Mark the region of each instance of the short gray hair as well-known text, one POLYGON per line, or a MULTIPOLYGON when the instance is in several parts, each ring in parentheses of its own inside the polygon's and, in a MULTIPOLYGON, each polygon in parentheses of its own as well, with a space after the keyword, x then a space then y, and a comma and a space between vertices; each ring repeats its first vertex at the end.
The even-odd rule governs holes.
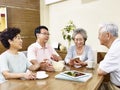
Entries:
POLYGON ((100 26, 100 29, 102 29, 101 32, 108 32, 112 34, 113 36, 118 37, 118 26, 112 23, 108 23, 110 24, 104 24, 100 26), (103 30, 103 28, 104 28, 104 29, 103 30))
POLYGON ((79 28, 75 29, 73 33, 72 38, 74 41, 75 36, 80 33, 83 37, 84 41, 88 40, 87 39, 87 35, 86 31, 82 28, 79 28))

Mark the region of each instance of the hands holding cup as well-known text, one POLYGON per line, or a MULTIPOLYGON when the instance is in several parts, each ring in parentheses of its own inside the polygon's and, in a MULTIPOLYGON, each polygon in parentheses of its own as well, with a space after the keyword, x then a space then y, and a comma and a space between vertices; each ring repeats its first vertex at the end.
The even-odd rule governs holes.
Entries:
POLYGON ((52 60, 57 61, 58 61, 63 59, 61 57, 54 54, 52 54, 51 57, 52 60))

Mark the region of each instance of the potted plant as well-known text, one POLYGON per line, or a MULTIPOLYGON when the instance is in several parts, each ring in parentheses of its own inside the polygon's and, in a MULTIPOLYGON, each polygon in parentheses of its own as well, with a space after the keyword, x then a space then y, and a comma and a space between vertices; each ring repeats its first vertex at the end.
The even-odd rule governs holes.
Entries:
POLYGON ((73 30, 77 27, 72 23, 74 22, 70 20, 68 23, 68 25, 67 25, 62 29, 62 33, 63 39, 68 41, 68 48, 70 46, 72 38, 72 36, 73 30))

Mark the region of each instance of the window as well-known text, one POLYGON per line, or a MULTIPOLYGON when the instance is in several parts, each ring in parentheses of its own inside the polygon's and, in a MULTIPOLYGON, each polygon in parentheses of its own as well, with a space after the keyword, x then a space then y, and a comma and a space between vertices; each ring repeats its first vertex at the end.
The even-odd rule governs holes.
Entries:
POLYGON ((63 0, 45 0, 45 4, 47 5, 55 3, 62 1, 65 1, 63 0))
POLYGON ((4 30, 6 27, 7 29, 7 18, 6 7, 0 7, 0 32, 4 30))

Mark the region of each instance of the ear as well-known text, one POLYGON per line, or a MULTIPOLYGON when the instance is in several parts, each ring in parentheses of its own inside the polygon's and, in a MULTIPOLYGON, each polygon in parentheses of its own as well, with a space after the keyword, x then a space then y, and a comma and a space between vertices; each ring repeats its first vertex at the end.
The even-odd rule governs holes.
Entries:
POLYGON ((39 33, 36 33, 36 37, 39 37, 39 33))
POLYGON ((9 44, 13 43, 12 42, 12 40, 8 39, 9 44))
POLYGON ((108 31, 106 34, 107 36, 108 41, 109 40, 111 36, 111 35, 108 31))

